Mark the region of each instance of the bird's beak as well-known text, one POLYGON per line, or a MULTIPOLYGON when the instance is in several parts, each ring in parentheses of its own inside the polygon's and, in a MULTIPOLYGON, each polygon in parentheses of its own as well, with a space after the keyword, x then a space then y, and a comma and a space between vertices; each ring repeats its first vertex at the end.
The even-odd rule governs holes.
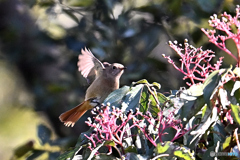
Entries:
POLYGON ((123 68, 120 69, 123 70, 127 69, 127 67, 123 67, 123 68))

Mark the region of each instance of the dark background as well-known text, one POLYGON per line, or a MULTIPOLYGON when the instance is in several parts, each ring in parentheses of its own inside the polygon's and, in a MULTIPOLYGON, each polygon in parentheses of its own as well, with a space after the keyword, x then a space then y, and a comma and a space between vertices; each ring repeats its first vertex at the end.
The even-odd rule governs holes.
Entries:
MULTIPOLYGON (((236 4, 239 4, 240 0, 183 0, 179 1, 159 0, 130 0, 68 0, 64 1, 42 0, 1 0, 0 5, 0 119, 0 141, 5 145, 0 147, 0 154, 3 159, 11 156, 13 151, 16 147, 32 140, 37 145, 37 127, 40 123, 50 127, 53 133, 52 138, 77 138, 79 134, 87 129, 84 123, 89 114, 85 115, 73 128, 65 128, 57 117, 63 112, 75 106, 83 100, 88 85, 86 81, 77 70, 77 57, 80 53, 81 48, 85 47, 90 48, 94 55, 102 61, 122 63, 128 68, 121 79, 121 86, 128 85, 141 79, 146 79, 151 83, 155 81, 161 84, 161 92, 168 92, 187 85, 182 79, 183 75, 172 67, 161 54, 170 55, 178 65, 178 57, 168 45, 168 40, 182 42, 187 38, 190 44, 196 47, 203 46, 203 49, 210 49, 216 52, 216 57, 225 56, 222 68, 236 63, 233 59, 208 42, 207 38, 200 28, 209 28, 208 23, 209 17, 215 13, 219 15, 225 11, 234 15, 236 4)), ((236 47, 229 41, 228 45, 232 53, 236 53, 236 47)))

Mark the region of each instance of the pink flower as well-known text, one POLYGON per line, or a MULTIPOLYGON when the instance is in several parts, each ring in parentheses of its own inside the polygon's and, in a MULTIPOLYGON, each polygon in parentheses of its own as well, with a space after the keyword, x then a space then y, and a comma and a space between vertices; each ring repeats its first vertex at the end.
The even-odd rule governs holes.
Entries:
POLYGON ((175 64, 173 60, 168 56, 163 55, 164 58, 168 59, 168 62, 173 65, 173 67, 185 75, 183 79, 184 80, 189 79, 191 83, 187 83, 187 85, 191 86, 197 82, 194 81, 202 82, 206 81, 205 80, 212 71, 217 70, 218 70, 221 65, 223 57, 220 57, 216 64, 212 66, 210 62, 211 61, 214 56, 215 58, 214 52, 210 50, 202 50, 202 47, 198 48, 196 48, 191 45, 189 45, 187 40, 185 40, 184 45, 184 49, 180 43, 179 45, 176 41, 172 42, 169 42, 170 47, 176 51, 176 52, 180 57, 181 66, 179 67, 175 64))
POLYGON ((240 66, 240 20, 239 22, 240 14, 240 8, 238 5, 236 8, 236 15, 233 17, 225 12, 218 18, 216 14, 210 17, 209 24, 210 26, 214 28, 215 29, 209 30, 201 29, 207 36, 208 37, 210 42, 214 44, 219 48, 224 51, 231 56, 237 61, 237 66, 240 66), (232 39, 235 44, 237 48, 238 56, 236 57, 226 46, 226 40, 230 40, 228 39, 232 39), (217 30, 222 32, 217 32, 219 34, 216 34, 216 29, 217 30))

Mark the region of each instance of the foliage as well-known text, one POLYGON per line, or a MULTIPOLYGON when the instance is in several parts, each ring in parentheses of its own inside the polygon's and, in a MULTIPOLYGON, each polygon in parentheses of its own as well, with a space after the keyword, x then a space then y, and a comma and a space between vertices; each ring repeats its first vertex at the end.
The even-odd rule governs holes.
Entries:
MULTIPOLYGON (((232 16, 236 1, 211 1, 205 0, 187 1, 152 0, 133 1, 125 0, 120 1, 108 0, 61 0, 57 1, 47 0, 29 1, 9 0, 0 2, 0 8, 1 58, 17 68, 18 73, 17 77, 23 77, 23 81, 16 80, 16 84, 24 84, 34 98, 34 109, 44 114, 47 118, 59 137, 55 140, 49 139, 49 130, 44 127, 39 127, 40 147, 32 145, 32 141, 16 149, 15 155, 18 159, 31 157, 42 159, 42 154, 46 154, 48 159, 55 159, 60 154, 62 155, 57 159, 80 158, 89 159, 93 158, 110 159, 125 157, 127 159, 210 159, 211 151, 220 152, 237 152, 239 144, 239 96, 239 51, 234 51, 235 47, 239 50, 239 19, 239 7, 237 7, 236 16, 232 16), (125 86, 114 92, 105 100, 102 110, 98 109, 94 112, 108 112, 107 117, 111 118, 113 113, 117 112, 121 117, 115 117, 116 123, 111 124, 116 127, 122 127, 116 135, 109 138, 101 126, 96 129, 92 125, 91 129, 81 134, 74 149, 69 147, 75 145, 74 137, 86 130, 83 122, 90 113, 81 119, 78 125, 71 129, 65 127, 59 122, 58 117, 60 113, 76 105, 84 95, 86 89, 85 80, 81 79, 77 71, 76 60, 81 48, 88 46, 98 58, 111 62, 117 62, 125 64, 128 69, 122 79, 121 84, 129 84, 133 81, 146 78, 150 81, 160 82, 150 84, 145 79, 130 86, 125 86), (202 29, 212 43, 221 49, 217 50, 213 45, 207 43, 207 39, 199 28, 205 28, 208 17, 214 13, 220 13, 224 10, 230 14, 224 13, 220 19, 215 14, 209 22, 214 31, 202 29), (163 52, 167 56, 171 55, 171 62, 181 73, 174 72, 161 56, 163 52), (180 80, 183 72, 188 80, 188 89, 180 88, 177 92, 175 89, 185 84, 180 80), (192 45, 183 42, 185 49, 180 45, 175 44, 175 39, 181 43, 186 37, 192 45), (168 40, 172 41, 170 47, 177 51, 178 55, 174 55, 166 44, 168 40), (233 58, 227 58, 221 63, 222 50, 233 58), (237 61, 236 68, 224 68, 237 61), (183 60, 179 62, 187 64, 178 67, 179 54, 183 60), (114 141, 119 134, 123 137, 118 141, 114 141), (200 44, 204 47, 197 48, 192 46, 200 44), (165 93, 168 89, 172 89, 171 93, 165 93), (95 142, 91 140, 96 138, 100 140, 95 142), (123 119, 130 115, 131 119, 123 119), (124 127, 122 119, 127 124, 124 127), (223 69, 219 68, 222 63, 223 69), (207 46, 207 50, 202 49, 207 46), (162 87, 160 92, 160 83, 162 87), (134 115, 135 111, 138 115, 134 115)), ((95 116, 88 125, 98 124, 102 120, 95 116)), ((2 144, 1 153, 12 153, 2 149, 9 148, 2 144)), ((9 142, 10 145, 17 145, 15 141, 9 142)), ((13 112, 8 110, 9 116, 13 112)), ((20 136, 21 129, 16 136, 20 136)), ((7 96, 15 99, 12 95, 7 96)))
MULTIPOLYGON (((180 70, 170 58, 165 56, 175 68, 185 74, 187 78, 191 78, 190 89, 182 89, 176 92, 166 96, 156 90, 156 86, 160 89, 156 82, 149 84, 147 80, 142 80, 132 84, 132 86, 119 89, 110 94, 103 105, 99 108, 92 111, 95 116, 93 120, 89 119, 86 123, 91 127, 90 131, 82 134, 76 147, 83 150, 82 159, 110 157, 132 159, 132 158, 139 159, 143 158, 152 159, 165 158, 170 159, 193 159, 198 158, 205 159, 209 159, 215 156, 219 152, 234 152, 234 156, 239 155, 240 146, 238 138, 239 137, 238 130, 240 123, 240 84, 239 68, 232 69, 232 67, 225 69, 219 69, 222 58, 213 68, 209 62, 215 56, 208 54, 213 52, 208 50, 204 51, 191 47, 185 41, 185 54, 181 54, 182 50, 177 44, 170 43, 170 45, 182 58, 181 60, 182 66, 180 70), (200 75, 203 79, 198 79, 194 77, 194 71, 200 75), (204 82, 196 84, 194 82, 196 79, 204 82), (183 65, 187 69, 185 73, 183 69, 183 65), (201 61, 208 63, 200 65, 201 61), (214 151, 214 156, 209 152, 214 151), (115 104, 112 108, 108 106, 115 104), (120 95, 117 99, 112 97, 116 97, 120 95)), ((59 160, 64 159, 59 156, 59 160)), ((221 159, 226 157, 217 157, 221 159)))
MULTIPOLYGON (((109 100, 107 105, 103 104, 100 108, 96 108, 92 111, 95 116, 92 122, 91 118, 86 122, 91 128, 87 133, 82 133, 75 148, 77 152, 72 152, 71 157, 78 153, 82 149, 82 158, 86 159, 90 157, 101 158, 108 156, 118 158, 136 157, 155 158, 171 157, 187 159, 193 159, 197 157, 204 159, 210 159, 210 151, 221 152, 231 152, 238 142, 234 131, 237 132, 240 117, 239 112, 240 93, 239 78, 237 68, 232 71, 230 68, 215 71, 211 73, 202 85, 192 85, 189 89, 180 90, 174 94, 171 94, 167 97, 155 90, 154 85, 150 84, 145 80, 139 81, 132 86, 127 90, 122 88, 111 93, 108 97, 113 97, 120 94, 122 99, 114 99, 109 100), (115 103, 119 108, 109 106, 115 103), (233 85, 237 85, 235 89, 233 89, 233 85), (226 137, 232 140, 226 141, 226 137), (138 101, 138 103, 132 103, 130 102, 138 101), (125 105, 129 105, 126 109, 125 105)), ((58 158, 64 160, 66 154, 69 155, 69 151, 58 158)))

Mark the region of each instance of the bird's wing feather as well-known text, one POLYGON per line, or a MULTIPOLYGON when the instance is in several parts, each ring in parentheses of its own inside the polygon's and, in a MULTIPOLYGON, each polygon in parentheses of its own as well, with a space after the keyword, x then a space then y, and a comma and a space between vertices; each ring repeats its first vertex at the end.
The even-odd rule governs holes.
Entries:
POLYGON ((78 70, 80 71, 84 78, 86 78, 91 81, 92 81, 101 74, 102 70, 104 69, 104 65, 93 55, 91 51, 85 48, 85 50, 83 49, 81 50, 82 54, 80 54, 78 58, 79 58, 78 64, 78 70))

